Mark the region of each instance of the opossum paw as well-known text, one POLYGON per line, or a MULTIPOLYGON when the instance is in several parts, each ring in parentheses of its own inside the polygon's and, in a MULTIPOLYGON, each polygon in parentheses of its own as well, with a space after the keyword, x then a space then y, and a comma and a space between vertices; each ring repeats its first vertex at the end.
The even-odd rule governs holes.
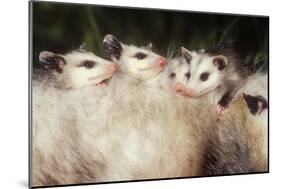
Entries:
POLYGON ((105 88, 109 85, 105 82, 100 82, 102 83, 98 83, 97 86, 101 88, 105 88))
POLYGON ((216 106, 216 111, 220 116, 224 114, 226 111, 227 109, 228 108, 219 104, 216 106))

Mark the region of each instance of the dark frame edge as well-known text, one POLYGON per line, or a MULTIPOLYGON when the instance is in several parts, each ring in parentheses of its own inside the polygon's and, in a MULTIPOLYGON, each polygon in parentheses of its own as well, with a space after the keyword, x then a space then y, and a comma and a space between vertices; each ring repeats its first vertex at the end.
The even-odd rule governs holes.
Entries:
POLYGON ((29 1, 28 2, 28 188, 32 188, 32 73, 33 55, 32 57, 33 51, 33 1, 31 0, 29 1))
POLYGON ((263 172, 256 172, 240 173, 224 175, 225 174, 218 175, 200 176, 182 177, 163 178, 150 179, 136 180, 129 180, 113 181, 105 182, 87 183, 72 184, 58 185, 52 185, 38 186, 34 186, 30 188, 47 188, 62 187, 81 186, 89 185, 90 186, 104 184, 117 184, 128 183, 147 182, 160 181, 165 180, 169 180, 188 179, 196 179, 214 177, 218 177, 239 176, 244 175, 248 176, 262 174, 268 174, 269 172, 270 171, 267 171, 263 172))
MULTIPOLYGON (((199 13, 204 14, 223 15, 235 16, 254 17, 269 18, 269 15, 242 14, 236 13, 218 12, 201 11, 189 10, 184 10, 160 8, 139 7, 129 6, 111 5, 94 4, 88 3, 69 2, 64 1, 58 2, 51 0, 44 1, 40 0, 34 0, 35 4, 36 3, 44 3, 57 4, 76 5, 85 5, 101 7, 108 8, 122 8, 127 9, 144 10, 148 10, 167 11, 173 12, 190 13, 199 13)), ((29 0, 32 1, 33 1, 33 0, 29 0)))

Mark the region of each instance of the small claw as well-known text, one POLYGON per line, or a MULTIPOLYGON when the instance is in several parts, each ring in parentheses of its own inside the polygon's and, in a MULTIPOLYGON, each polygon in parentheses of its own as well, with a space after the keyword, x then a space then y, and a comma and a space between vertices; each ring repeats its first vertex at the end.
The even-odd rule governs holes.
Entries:
POLYGON ((217 105, 216 108, 217 113, 221 116, 226 112, 227 108, 223 106, 219 105, 217 105))

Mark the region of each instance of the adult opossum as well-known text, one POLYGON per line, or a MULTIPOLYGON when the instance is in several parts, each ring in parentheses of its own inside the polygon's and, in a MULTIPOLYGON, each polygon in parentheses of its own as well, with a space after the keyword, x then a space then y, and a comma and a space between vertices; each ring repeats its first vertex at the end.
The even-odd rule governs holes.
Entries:
MULTIPOLYGON (((65 55, 56 54, 44 51, 40 53, 39 60, 49 72, 43 75, 35 75, 32 85, 32 186, 66 184, 77 183, 95 179, 93 172, 90 172, 94 159, 88 159, 87 155, 87 151, 80 142, 81 135, 80 128, 76 126, 77 116, 77 112, 83 111, 83 106, 89 102, 93 107, 97 107, 99 103, 99 99, 104 96, 106 91, 95 86, 105 86, 106 80, 110 79, 117 68, 115 64, 100 58, 89 52, 73 51, 65 55)), ((95 164, 95 168, 100 165, 95 164)))

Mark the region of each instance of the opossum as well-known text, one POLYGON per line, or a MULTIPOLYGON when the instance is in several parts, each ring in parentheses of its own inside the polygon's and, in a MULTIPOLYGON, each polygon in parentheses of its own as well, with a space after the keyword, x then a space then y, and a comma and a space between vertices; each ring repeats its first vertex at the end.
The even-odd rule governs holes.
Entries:
MULTIPOLYGON (((39 60, 41 65, 46 69, 52 71, 47 75, 49 84, 53 79, 53 83, 56 87, 65 89, 80 88, 86 86, 92 85, 96 85, 104 87, 107 83, 107 80, 111 78, 113 74, 117 69, 117 64, 108 61, 97 56, 91 52, 86 51, 82 50, 75 50, 63 55, 61 54, 56 54, 52 52, 46 51, 42 51, 39 56, 39 60)), ((41 74, 37 77, 43 77, 41 74)))
POLYGON ((244 83, 249 74, 246 68, 244 68, 240 59, 236 52, 230 49, 218 45, 205 50, 195 51, 191 52, 183 47, 181 48, 182 58, 175 65, 171 66, 171 70, 170 77, 173 81, 174 88, 178 93, 192 97, 198 97, 206 94, 210 96, 211 100, 217 105, 216 109, 219 115, 223 114, 238 91, 244 83))
POLYGON ((42 51, 39 58, 41 63, 49 71, 43 75, 36 75, 32 82, 32 153, 32 186, 66 184, 71 184, 88 181, 95 179, 94 173, 97 171, 91 167, 97 167, 102 165, 92 163, 100 157, 89 158, 87 152, 89 149, 85 150, 84 146, 81 142, 81 135, 82 137, 81 128, 76 124, 77 117, 88 113, 84 107, 91 105, 93 109, 98 107, 100 102, 100 98, 106 94, 106 90, 101 90, 98 86, 104 87, 106 80, 110 79, 115 72, 117 67, 116 64, 96 56, 90 52, 73 51, 64 55, 55 54, 50 52, 42 51))

